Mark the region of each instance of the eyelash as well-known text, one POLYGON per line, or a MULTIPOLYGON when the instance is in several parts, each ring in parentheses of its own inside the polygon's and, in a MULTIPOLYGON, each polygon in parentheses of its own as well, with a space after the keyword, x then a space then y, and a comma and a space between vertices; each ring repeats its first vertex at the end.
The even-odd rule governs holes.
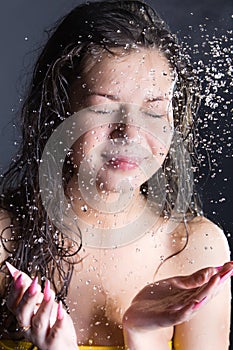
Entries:
POLYGON ((147 116, 154 118, 162 118, 163 116, 164 115, 160 115, 147 112, 143 112, 143 114, 145 114, 147 116))
MULTIPOLYGON (((118 112, 115 110, 92 110, 91 108, 91 111, 97 114, 104 115, 106 115, 111 113, 118 112)), ((163 117, 163 115, 162 115, 151 113, 144 111, 140 111, 145 115, 153 118, 157 118, 158 119, 163 117)))
POLYGON ((104 115, 109 114, 117 111, 111 110, 92 110, 91 108, 91 111, 97 114, 101 114, 104 115))

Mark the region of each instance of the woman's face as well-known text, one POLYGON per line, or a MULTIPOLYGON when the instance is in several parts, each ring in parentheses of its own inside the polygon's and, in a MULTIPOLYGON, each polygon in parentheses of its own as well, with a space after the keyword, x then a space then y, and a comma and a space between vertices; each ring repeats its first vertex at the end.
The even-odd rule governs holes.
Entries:
POLYGON ((96 183, 102 191, 118 192, 122 190, 139 188, 161 166, 169 148, 172 136, 173 122, 172 99, 175 80, 175 75, 162 53, 155 49, 144 49, 125 54, 122 51, 115 56, 105 53, 99 60, 93 61, 90 69, 84 69, 82 76, 72 85, 71 94, 71 106, 73 112, 78 112, 77 119, 81 129, 85 131, 82 135, 73 145, 73 162, 78 169, 78 173, 83 172, 87 174, 83 178, 96 183), (85 120, 89 122, 88 130, 84 128, 85 120))

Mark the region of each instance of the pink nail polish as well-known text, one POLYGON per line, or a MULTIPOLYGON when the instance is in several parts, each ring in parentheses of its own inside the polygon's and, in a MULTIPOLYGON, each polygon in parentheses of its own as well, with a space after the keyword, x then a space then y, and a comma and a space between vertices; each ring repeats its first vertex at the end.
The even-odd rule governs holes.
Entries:
POLYGON ((34 296, 36 294, 38 285, 38 277, 36 276, 33 280, 31 284, 28 289, 28 293, 30 296, 34 296))
POLYGON ((231 271, 233 270, 229 271, 221 276, 220 282, 222 283, 227 280, 227 279, 233 275, 233 271, 231 271))
POLYGON ((13 265, 8 262, 5 262, 6 265, 12 277, 15 277, 16 273, 17 273, 20 271, 13 266, 13 265))
POLYGON ((218 270, 219 272, 221 270, 223 266, 219 266, 215 268, 218 270))
POLYGON ((62 306, 62 302, 60 300, 58 304, 57 315, 57 320, 61 320, 60 321, 64 318, 64 311, 62 306))
POLYGON ((51 293, 50 284, 49 280, 46 280, 45 284, 44 293, 44 299, 47 303, 49 301, 51 297, 51 293))
POLYGON ((21 272, 20 274, 15 281, 14 285, 15 289, 21 289, 23 285, 23 277, 21 272))
POLYGON ((195 310, 202 306, 205 302, 207 298, 208 297, 204 297, 201 301, 197 302, 193 305, 192 309, 195 310))

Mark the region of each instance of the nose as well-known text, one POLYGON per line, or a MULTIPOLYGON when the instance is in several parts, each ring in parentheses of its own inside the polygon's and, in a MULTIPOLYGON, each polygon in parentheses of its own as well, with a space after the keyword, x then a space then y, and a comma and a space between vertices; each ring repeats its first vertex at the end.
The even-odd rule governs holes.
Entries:
POLYGON ((137 128, 135 126, 121 123, 113 125, 113 129, 110 135, 112 139, 119 138, 121 138, 129 141, 133 139, 135 139, 139 137, 139 132, 137 128))
POLYGON ((124 139, 127 141, 129 141, 137 138, 138 140, 139 134, 139 128, 135 125, 133 124, 132 111, 129 110, 129 108, 123 107, 121 107, 121 110, 115 123, 112 124, 112 130, 110 135, 112 139, 119 138, 124 139))

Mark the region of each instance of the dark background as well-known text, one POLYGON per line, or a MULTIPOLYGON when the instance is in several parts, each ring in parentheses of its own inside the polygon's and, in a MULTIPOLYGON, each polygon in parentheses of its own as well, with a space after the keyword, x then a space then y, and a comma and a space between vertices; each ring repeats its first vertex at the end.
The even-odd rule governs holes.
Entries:
MULTIPOLYGON (((232 17, 233 9, 232 0, 163 0, 154 0, 149 2, 161 15, 168 23, 172 31, 177 33, 178 37, 194 49, 187 49, 194 62, 198 62, 203 61, 207 75, 210 79, 203 79, 203 86, 206 90, 210 84, 210 93, 214 92, 213 103, 219 102, 217 107, 206 106, 207 102, 204 98, 200 114, 201 121, 199 128, 201 136, 205 141, 201 143, 198 151, 202 155, 203 161, 200 166, 200 179, 198 185, 202 199, 205 215, 223 228, 231 247, 233 246, 232 173, 232 96, 227 90, 232 80, 227 72, 230 52, 230 43, 232 46, 232 17), (213 88, 220 80, 213 75, 222 72, 222 81, 225 81, 225 87, 218 86, 217 91, 213 88), (211 166, 207 165, 209 158, 211 166)), ((1 3, 0 20, 0 32, 1 44, 0 67, 1 86, 0 90, 1 102, 0 125, 0 173, 6 168, 9 161, 16 151, 19 138, 15 119, 21 107, 26 87, 36 58, 47 38, 45 30, 50 28, 57 20, 80 2, 72 0, 10 0, 1 3)))

